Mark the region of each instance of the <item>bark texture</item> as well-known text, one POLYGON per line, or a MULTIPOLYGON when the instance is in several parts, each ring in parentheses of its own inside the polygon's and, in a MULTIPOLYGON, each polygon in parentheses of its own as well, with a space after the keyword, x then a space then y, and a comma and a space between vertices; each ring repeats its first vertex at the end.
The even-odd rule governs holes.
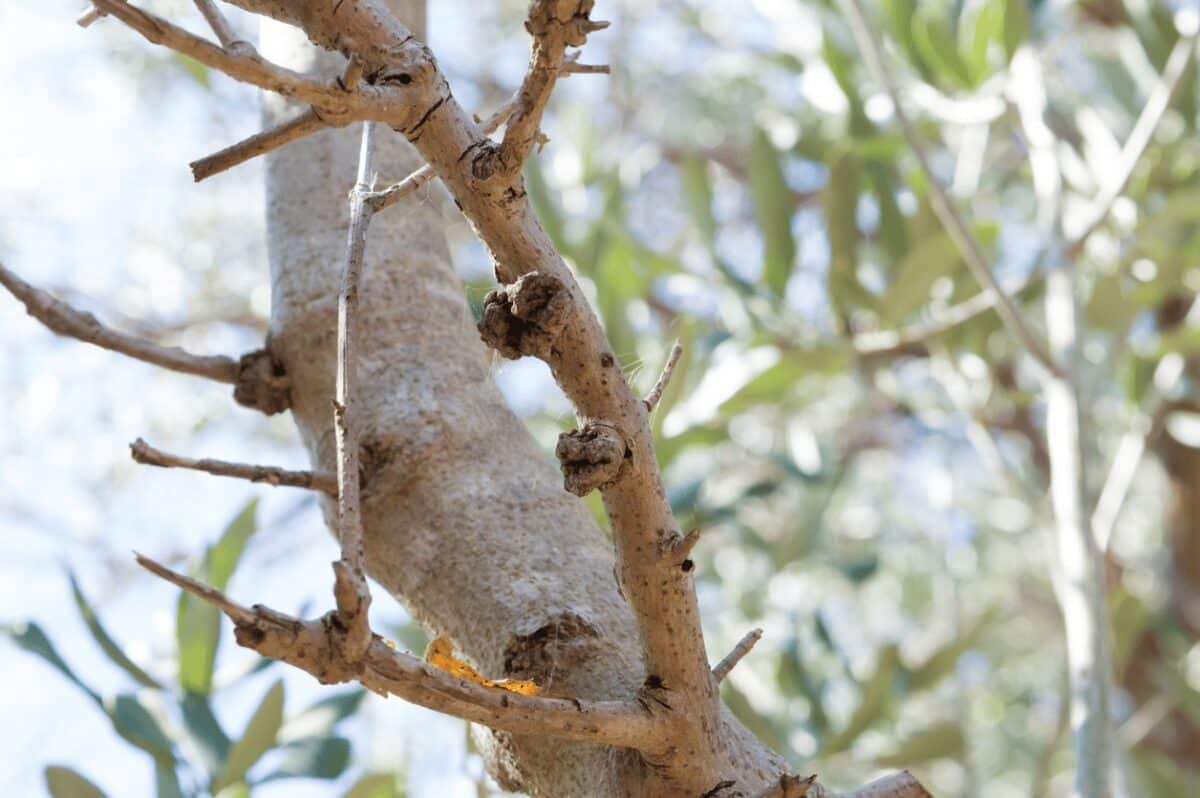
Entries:
MULTIPOLYGON (((366 570, 431 630, 454 638, 464 656, 490 677, 536 678, 549 684, 548 694, 610 699, 629 696, 643 681, 632 622, 612 579, 613 557, 605 538, 578 501, 562 490, 560 475, 508 408, 490 376, 490 355, 480 342, 441 234, 443 221, 435 203, 417 200, 378 216, 372 225, 360 303, 362 355, 359 370, 366 570)), ((293 415, 316 470, 336 470, 332 399, 336 369, 336 304, 347 220, 346 195, 353 183, 359 143, 356 128, 324 131, 268 156, 268 235, 272 288, 270 350, 290 377, 293 415)), ((632 755, 600 746, 481 732, 492 771, 506 788, 557 796, 623 795, 620 779, 632 755)), ((338 74, 341 58, 316 50, 296 29, 265 22, 263 54, 298 70, 338 74)), ((379 158, 384 180, 397 178, 422 165, 411 146, 397 134, 381 129, 379 158)), ((268 125, 294 117, 298 106, 268 94, 265 109, 268 125)), ((394 3, 401 18, 421 30, 422 1, 394 3)))

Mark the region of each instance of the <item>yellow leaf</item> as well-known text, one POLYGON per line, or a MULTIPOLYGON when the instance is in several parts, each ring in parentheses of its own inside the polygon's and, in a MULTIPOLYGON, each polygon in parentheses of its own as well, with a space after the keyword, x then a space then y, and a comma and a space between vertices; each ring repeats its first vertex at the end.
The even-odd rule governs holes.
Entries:
POLYGON ((424 656, 427 662, 457 677, 491 688, 497 688, 524 695, 536 695, 540 691, 535 681, 510 679, 495 681, 487 679, 467 663, 454 657, 451 640, 444 635, 436 637, 429 645, 424 656))

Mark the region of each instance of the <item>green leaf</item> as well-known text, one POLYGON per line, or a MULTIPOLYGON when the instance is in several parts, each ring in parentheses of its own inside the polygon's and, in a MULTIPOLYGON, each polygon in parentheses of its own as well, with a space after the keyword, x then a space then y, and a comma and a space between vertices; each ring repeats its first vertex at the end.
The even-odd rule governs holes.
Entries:
POLYGON ((150 754, 155 760, 169 763, 174 761, 174 744, 164 732, 157 721, 135 695, 126 693, 104 700, 103 707, 118 734, 128 742, 150 754))
POLYGON ((821 751, 823 756, 843 751, 850 747, 858 737, 886 714, 892 693, 893 681, 900 667, 898 648, 893 644, 888 644, 878 652, 875 670, 862 687, 859 703, 844 727, 825 741, 821 751))
POLYGON ((186 72, 199 84, 206 89, 210 87, 210 77, 208 67, 196 60, 181 53, 175 52, 171 54, 171 58, 174 62, 183 67, 186 72))
POLYGON ((965 737, 959 725, 953 722, 943 722, 914 732, 898 742, 889 752, 876 758, 875 762, 878 766, 890 768, 910 767, 934 760, 943 758, 952 759, 961 757, 967 747, 965 737))
POLYGON ((910 62, 927 82, 934 82, 934 77, 929 67, 916 45, 913 33, 913 22, 916 17, 917 3, 913 0, 883 0, 888 22, 893 35, 910 62))
POLYGON ((690 217, 705 241, 710 247, 715 244, 717 225, 712 206, 713 194, 708 172, 709 164, 708 160, 695 155, 689 155, 680 166, 680 177, 685 205, 690 217))
POLYGON ((791 228, 794 203, 793 194, 785 179, 781 155, 761 130, 756 132, 751 147, 749 165, 749 181, 755 214, 764 245, 764 277, 767 285, 776 296, 783 296, 796 254, 796 247, 791 228))
POLYGON ((1003 24, 1003 42, 1007 56, 1011 59, 1019 47, 1028 36, 1030 29, 1030 16, 1026 0, 1006 0, 1005 5, 1003 24))
POLYGON ((81 689, 98 704, 102 704, 102 699, 96 691, 79 679, 58 653, 39 625, 33 622, 5 625, 4 631, 19 647, 42 658, 81 689))
POLYGON ((249 786, 243 782, 239 782, 228 786, 216 793, 214 798, 250 798, 251 795, 249 786))
POLYGON ((868 163, 866 169, 879 210, 879 217, 878 237, 883 248, 892 259, 902 258, 909 250, 908 223, 899 207, 892 186, 892 170, 888 166, 878 163, 868 163))
POLYGON ((390 773, 372 773, 362 776, 341 798, 397 798, 401 794, 397 788, 397 779, 395 775, 390 773))
POLYGON ((839 315, 844 318, 849 312, 858 282, 857 273, 859 232, 857 223, 860 165, 858 158, 849 152, 843 152, 830 163, 828 179, 822 195, 823 212, 831 259, 828 272, 828 289, 831 301, 839 315))
POLYGON ((777 680, 784 694, 800 694, 807 700, 809 705, 809 720, 815 732, 819 735, 826 733, 829 723, 825 708, 821 687, 808 671, 800 652, 799 641, 793 637, 789 641, 779 660, 776 675, 777 680))
POLYGON ((48 791, 53 798, 106 798, 106 794, 98 787, 79 773, 65 766, 49 766, 44 769, 44 777, 48 791))
POLYGON ((566 236, 564 221, 555 203, 541 167, 540 161, 536 158, 528 158, 525 163, 524 176, 527 193, 536 215, 558 250, 568 257, 572 250, 566 236))
POLYGON ((215 778, 225 761, 231 746, 231 741, 222 729, 218 720, 213 712, 207 697, 196 693, 187 692, 180 703, 181 713, 185 729, 190 739, 195 745, 199 757, 211 777, 215 778))
POLYGON ((973 82, 968 68, 960 56, 954 36, 947 24, 939 19, 919 15, 913 19, 914 40, 925 61, 936 68, 937 74, 949 82, 963 88, 971 88, 973 82))
POLYGON ((962 654, 978 646, 984 634, 997 617, 997 611, 993 608, 982 613, 961 635, 935 651, 920 665, 910 670, 908 681, 908 689, 913 692, 933 687, 944 678, 953 673, 962 654))
POLYGON ((277 681, 267 692, 250 720, 242 737, 231 748, 220 777, 214 782, 214 791, 244 779, 247 772, 267 750, 273 747, 283 719, 284 689, 282 681, 277 681))
POLYGON ((68 577, 75 603, 87 627, 93 638, 108 657, 138 683, 144 686, 157 689, 162 689, 161 685, 129 658, 107 632, 94 609, 83 593, 73 572, 68 570, 68 577))
POLYGON ((292 742, 311 737, 321 737, 329 734, 338 723, 357 712, 366 694, 364 689, 355 689, 328 696, 317 701, 298 714, 288 719, 281 729, 278 736, 280 742, 292 742))
POLYGON ((891 279, 889 288, 879 304, 882 311, 882 320, 889 324, 898 324, 929 304, 932 286, 941 277, 954 271, 961 261, 957 248, 948 234, 940 231, 922 240, 903 257, 897 265, 891 279))
POLYGON ((346 769, 350 761, 351 747, 349 740, 341 737, 329 736, 328 737, 308 738, 289 743, 281 747, 285 755, 284 761, 278 768, 262 779, 263 782, 280 779, 291 778, 337 779, 346 769))
POLYGON ((156 798, 185 798, 176 771, 174 761, 156 759, 155 764, 156 798))
POLYGON ((722 413, 740 412, 750 406, 764 402, 778 403, 789 388, 805 377, 817 374, 829 374, 843 371, 849 360, 849 351, 847 347, 839 344, 831 344, 786 351, 779 361, 750 380, 736 393, 720 405, 722 413))
POLYGON ((1002 44, 1005 14, 1005 5, 1008 0, 989 0, 979 8, 970 27, 970 36, 965 57, 965 61, 972 78, 972 85, 976 87, 988 76, 988 55, 993 41, 1002 44))
MULTIPOLYGON (((219 643, 220 621, 221 616, 219 610, 186 592, 181 592, 178 604, 176 631, 179 650, 179 683, 184 690, 204 695, 211 691, 214 666, 219 643)), ((193 576, 219 590, 225 589, 249 538, 256 528, 255 517, 257 499, 251 499, 243 509, 231 522, 216 543, 208 549, 203 564, 193 576)))

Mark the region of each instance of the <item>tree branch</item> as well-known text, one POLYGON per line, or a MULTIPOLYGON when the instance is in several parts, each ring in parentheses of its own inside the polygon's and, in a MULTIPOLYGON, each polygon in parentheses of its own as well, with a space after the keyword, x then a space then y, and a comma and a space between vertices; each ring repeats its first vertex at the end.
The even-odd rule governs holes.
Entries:
POLYGON ((883 54, 875 30, 867 19, 859 0, 839 0, 865 62, 891 99, 899 127, 927 180, 932 207, 949 234, 976 280, 995 298, 997 311, 1008 330, 1032 358, 1050 375, 1060 374, 1060 368, 1030 327, 1013 301, 999 286, 980 245, 951 199, 946 193, 935 173, 913 124, 904 108, 897 85, 883 60, 883 54))
POLYGON ((189 163, 194 181, 199 182, 294 141, 312 134, 329 126, 313 107, 293 119, 251 136, 213 154, 189 163))
POLYGON ((242 479, 254 482, 263 482, 276 486, 288 486, 320 491, 332 496, 337 496, 337 483, 335 475, 322 472, 287 470, 280 467, 245 464, 212 459, 194 459, 162 451, 151 446, 139 437, 130 445, 131 457, 140 464, 166 468, 182 468, 200 471, 215 475, 242 479))
MULTIPOLYGON (((341 127, 350 123, 354 117, 346 113, 331 115, 315 105, 296 117, 253 135, 218 152, 190 164, 194 181, 198 182, 259 156, 328 127, 341 127)), ((338 81, 340 89, 348 93, 356 91, 362 76, 362 66, 356 59, 350 59, 342 76, 338 81)))
POLYGON ((610 23, 590 21, 589 15, 594 6, 594 0, 533 0, 525 26, 533 38, 530 62, 501 144, 496 153, 497 170, 510 178, 517 173, 538 139, 543 112, 565 63, 567 46, 581 47, 590 33, 607 28, 610 23))
POLYGON ((736 645, 712 670, 713 677, 719 684, 752 649, 762 637, 763 629, 756 628, 745 635, 736 645))
MULTIPOLYGON (((374 211, 378 212, 391 206, 401 199, 414 193, 433 179, 436 175, 432 167, 428 163, 413 172, 400 181, 382 190, 370 192, 365 197, 374 205, 374 211)), ((517 104, 519 93, 480 123, 480 132, 486 136, 494 132, 511 117, 517 104)), ((560 68, 560 73, 564 76, 577 73, 592 74, 606 74, 610 71, 607 66, 593 66, 581 65, 571 60, 564 60, 560 68)))
POLYGON ((151 13, 130 5, 122 0, 94 0, 95 6, 101 11, 118 19, 152 43, 162 45, 193 58, 208 66, 243 82, 326 109, 326 113, 336 116, 347 112, 352 105, 366 105, 362 99, 356 102, 348 95, 330 86, 266 61, 255 53, 241 54, 226 50, 177 26, 151 13))
POLYGON ((673 344, 662 372, 644 401, 648 412, 653 412, 667 387, 682 354, 682 347, 677 339, 673 344))
POLYGON ((253 48, 251 44, 236 33, 223 14, 212 0, 195 0, 195 4, 224 48, 232 52, 252 52, 253 48))
POLYGON ((238 380, 238 362, 223 356, 203 356, 194 354, 177 347, 166 347, 144 339, 122 333, 105 326, 90 313, 78 310, 26 282, 0 263, 0 283, 26 307, 28 313, 52 331, 145 362, 178 372, 203 377, 223 383, 236 384, 238 380))
POLYGON ((340 660, 338 646, 331 638, 339 633, 329 617, 306 621, 257 605, 246 609, 218 591, 138 553, 137 562, 155 575, 217 607, 234 622, 237 641, 241 645, 304 670, 323 683, 357 681, 380 694, 391 695, 446 714, 518 734, 534 734, 659 752, 658 722, 635 702, 574 700, 525 695, 461 679, 414 656, 397 651, 378 635, 372 635, 361 661, 351 664, 340 660))
MULTIPOLYGON (((426 164, 398 182, 379 191, 368 192, 365 197, 376 212, 386 209, 401 199, 414 193, 437 176, 430 164, 426 164)), ((489 135, 494 132, 511 116, 516 102, 515 98, 505 103, 483 122, 480 129, 482 134, 489 135)))
POLYGON ((346 637, 353 650, 346 653, 348 659, 363 656, 371 638, 367 614, 371 598, 363 569, 363 526, 361 508, 358 424, 357 365, 360 358, 357 309, 368 231, 373 211, 372 206, 365 198, 373 179, 375 152, 375 123, 364 121, 356 182, 350 196, 350 221, 347 237, 346 257, 338 303, 337 332, 337 364, 335 410, 338 498, 338 532, 342 557, 335 565, 335 596, 339 617, 346 626, 346 637))

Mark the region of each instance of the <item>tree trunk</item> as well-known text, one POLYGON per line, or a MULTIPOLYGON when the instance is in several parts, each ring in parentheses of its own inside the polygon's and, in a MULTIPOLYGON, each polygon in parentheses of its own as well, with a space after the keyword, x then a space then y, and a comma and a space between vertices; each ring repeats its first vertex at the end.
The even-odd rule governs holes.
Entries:
MULTIPOLYGON (((363 353, 359 371, 366 562, 368 573, 432 632, 450 635, 466 658, 491 677, 537 678, 554 695, 615 699, 629 696, 644 680, 631 615, 615 589, 612 548, 580 502, 562 489, 562 477, 504 402, 489 373, 490 354, 480 342, 448 254, 437 204, 415 199, 381 214, 372 224, 360 306, 363 353)), ((344 256, 347 203, 358 153, 358 125, 320 133, 270 154, 267 173, 268 239, 272 292, 269 349, 290 377, 292 412, 315 469, 334 470, 333 389, 336 369, 335 328, 340 263, 344 256)), ((633 753, 546 738, 524 739, 476 728, 491 771, 504 788, 549 796, 598 796, 628 794, 621 782, 639 771, 633 753)), ((263 33, 263 55, 300 71, 337 72, 342 57, 316 50, 297 29, 267 21, 263 33)), ((380 130, 381 181, 398 178, 423 163, 398 133, 380 130)), ((401 18, 423 36, 423 0, 392 1, 401 18)), ((277 96, 267 95, 264 108, 269 125, 291 117, 301 109, 277 96)), ((328 521, 335 504, 323 499, 328 521)))

